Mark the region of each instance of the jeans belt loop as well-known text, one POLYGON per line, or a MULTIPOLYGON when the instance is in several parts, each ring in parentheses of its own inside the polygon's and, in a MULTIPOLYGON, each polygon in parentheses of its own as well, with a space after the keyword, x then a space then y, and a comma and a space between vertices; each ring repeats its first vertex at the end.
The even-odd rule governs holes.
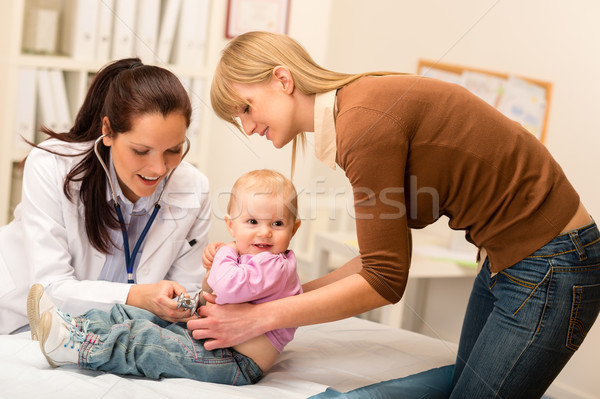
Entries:
POLYGON ((585 249, 580 240, 577 229, 576 230, 569 233, 571 240, 575 246, 578 254, 580 259, 578 260, 583 261, 587 259, 587 255, 586 254, 585 249))

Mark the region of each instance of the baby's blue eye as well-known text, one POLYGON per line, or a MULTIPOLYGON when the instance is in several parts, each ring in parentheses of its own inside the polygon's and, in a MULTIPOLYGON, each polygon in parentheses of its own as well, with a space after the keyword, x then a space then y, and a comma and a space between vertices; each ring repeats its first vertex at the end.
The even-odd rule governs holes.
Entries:
POLYGON ((257 224, 258 222, 254 219, 249 219, 248 222, 250 224, 257 224))
POLYGON ((272 225, 279 227, 283 226, 284 225, 283 221, 276 221, 272 223, 274 224, 272 225))

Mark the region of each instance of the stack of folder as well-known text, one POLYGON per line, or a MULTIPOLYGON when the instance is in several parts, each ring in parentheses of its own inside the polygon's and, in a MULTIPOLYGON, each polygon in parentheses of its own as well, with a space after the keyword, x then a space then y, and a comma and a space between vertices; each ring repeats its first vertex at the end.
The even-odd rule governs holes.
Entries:
POLYGON ((146 63, 155 63, 197 66, 203 65, 208 28, 210 0, 65 0, 62 11, 63 19, 60 52, 76 59, 83 60, 106 61, 134 56, 138 56, 146 63))

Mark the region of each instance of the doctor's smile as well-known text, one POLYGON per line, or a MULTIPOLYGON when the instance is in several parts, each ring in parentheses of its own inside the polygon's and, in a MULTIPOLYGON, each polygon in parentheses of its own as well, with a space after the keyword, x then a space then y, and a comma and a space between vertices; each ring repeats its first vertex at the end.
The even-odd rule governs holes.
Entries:
POLYGON ((104 145, 112 147, 111 153, 115 169, 124 193, 129 200, 134 202, 143 197, 151 195, 161 182, 181 161, 187 126, 185 118, 181 113, 174 112, 165 116, 159 113, 152 113, 133 117, 131 129, 123 134, 113 134, 108 118, 104 119, 103 132, 106 136, 103 140, 104 145))
POLYGON ((139 175, 138 175, 142 180, 148 184, 154 184, 161 176, 153 177, 155 178, 139 175))

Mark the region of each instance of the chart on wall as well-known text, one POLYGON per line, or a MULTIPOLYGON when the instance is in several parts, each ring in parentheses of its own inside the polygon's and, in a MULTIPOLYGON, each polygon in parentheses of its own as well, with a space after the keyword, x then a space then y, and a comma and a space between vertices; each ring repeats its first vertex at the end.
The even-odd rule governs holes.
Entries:
POLYGON ((551 83, 512 75, 436 62, 421 60, 418 67, 418 74, 424 76, 438 79, 461 85, 469 90, 496 108, 505 115, 519 123, 543 142, 545 141, 546 125, 550 101, 551 89, 551 83))

